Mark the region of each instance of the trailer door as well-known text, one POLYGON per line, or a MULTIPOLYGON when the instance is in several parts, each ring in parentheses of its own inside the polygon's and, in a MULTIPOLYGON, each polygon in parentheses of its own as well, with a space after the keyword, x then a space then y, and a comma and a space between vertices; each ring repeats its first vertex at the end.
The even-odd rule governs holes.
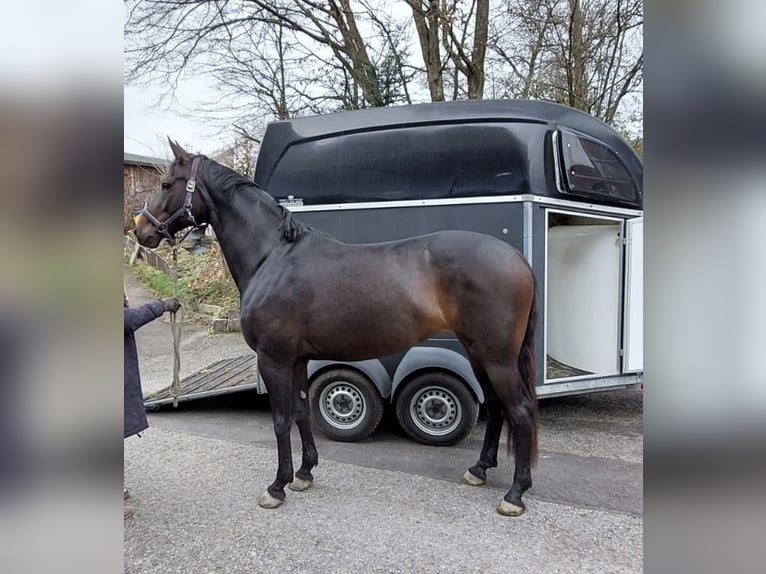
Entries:
POLYGON ((623 345, 623 373, 635 373, 643 370, 643 217, 626 221, 625 293, 623 345))

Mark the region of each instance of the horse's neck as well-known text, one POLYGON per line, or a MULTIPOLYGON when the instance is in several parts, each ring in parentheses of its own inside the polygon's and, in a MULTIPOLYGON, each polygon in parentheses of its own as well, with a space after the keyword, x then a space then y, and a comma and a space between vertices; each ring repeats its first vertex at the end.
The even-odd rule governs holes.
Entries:
POLYGON ((215 208, 215 217, 212 224, 228 267, 238 289, 242 293, 263 262, 276 248, 279 241, 279 228, 281 220, 269 196, 256 188, 254 184, 242 178, 238 180, 244 189, 230 190, 216 188, 215 182, 221 174, 231 175, 235 173, 218 164, 211 162, 211 182, 205 183, 215 208))

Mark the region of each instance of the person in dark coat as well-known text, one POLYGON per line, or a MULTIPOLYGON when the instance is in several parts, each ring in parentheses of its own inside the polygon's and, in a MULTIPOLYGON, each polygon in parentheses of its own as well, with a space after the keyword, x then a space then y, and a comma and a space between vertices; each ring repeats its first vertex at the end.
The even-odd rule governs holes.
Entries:
MULTIPOLYGON (((174 297, 153 301, 139 307, 129 308, 127 294, 124 292, 124 439, 139 433, 148 428, 148 424, 143 403, 143 395, 140 377, 138 357, 135 336, 135 331, 144 325, 160 317, 166 312, 177 312, 181 306, 178 300, 174 297)), ((132 508, 125 506, 125 519, 129 518, 132 514, 132 508)), ((128 490, 124 489, 124 498, 128 498, 128 490)))

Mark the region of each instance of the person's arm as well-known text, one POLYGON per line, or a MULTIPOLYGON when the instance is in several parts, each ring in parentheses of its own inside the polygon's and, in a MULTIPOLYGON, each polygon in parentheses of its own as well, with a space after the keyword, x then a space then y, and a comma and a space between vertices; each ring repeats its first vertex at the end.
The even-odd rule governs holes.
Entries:
POLYGON ((124 324, 125 330, 135 331, 137 329, 161 316, 167 311, 177 311, 180 305, 175 298, 168 298, 168 299, 153 301, 139 307, 133 308, 124 307, 124 324))

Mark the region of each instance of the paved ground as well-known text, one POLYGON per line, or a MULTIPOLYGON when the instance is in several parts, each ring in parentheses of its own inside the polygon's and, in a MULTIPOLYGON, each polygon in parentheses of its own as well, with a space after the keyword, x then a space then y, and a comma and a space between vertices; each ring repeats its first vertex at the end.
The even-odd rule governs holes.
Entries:
MULTIPOLYGON (((509 485, 512 463, 504 460, 484 488, 460 485, 459 476, 477 458, 482 434, 482 422, 468 439, 451 448, 428 447, 408 441, 389 421, 364 443, 337 443, 317 436, 320 458, 315 487, 304 493, 288 493, 287 503, 271 512, 258 508, 256 500, 275 474, 276 450, 266 400, 249 393, 151 413, 149 431, 125 443, 125 480, 133 494, 134 517, 125 524, 125 572, 202 572, 640 572, 642 568, 642 393, 627 391, 549 400, 541 402, 541 460, 533 475, 535 484, 526 497, 529 513, 512 520, 496 514, 494 508, 509 485)), ((239 334, 210 336, 203 328, 188 324, 182 339, 182 377, 219 359, 248 352, 239 334)), ((169 326, 157 320, 137 333, 145 391, 159 389, 170 383, 172 361, 169 326)), ((147 295, 129 276, 125 276, 132 305, 140 304, 147 295)), ((294 458, 299 461, 299 443, 296 433, 294 458)))

